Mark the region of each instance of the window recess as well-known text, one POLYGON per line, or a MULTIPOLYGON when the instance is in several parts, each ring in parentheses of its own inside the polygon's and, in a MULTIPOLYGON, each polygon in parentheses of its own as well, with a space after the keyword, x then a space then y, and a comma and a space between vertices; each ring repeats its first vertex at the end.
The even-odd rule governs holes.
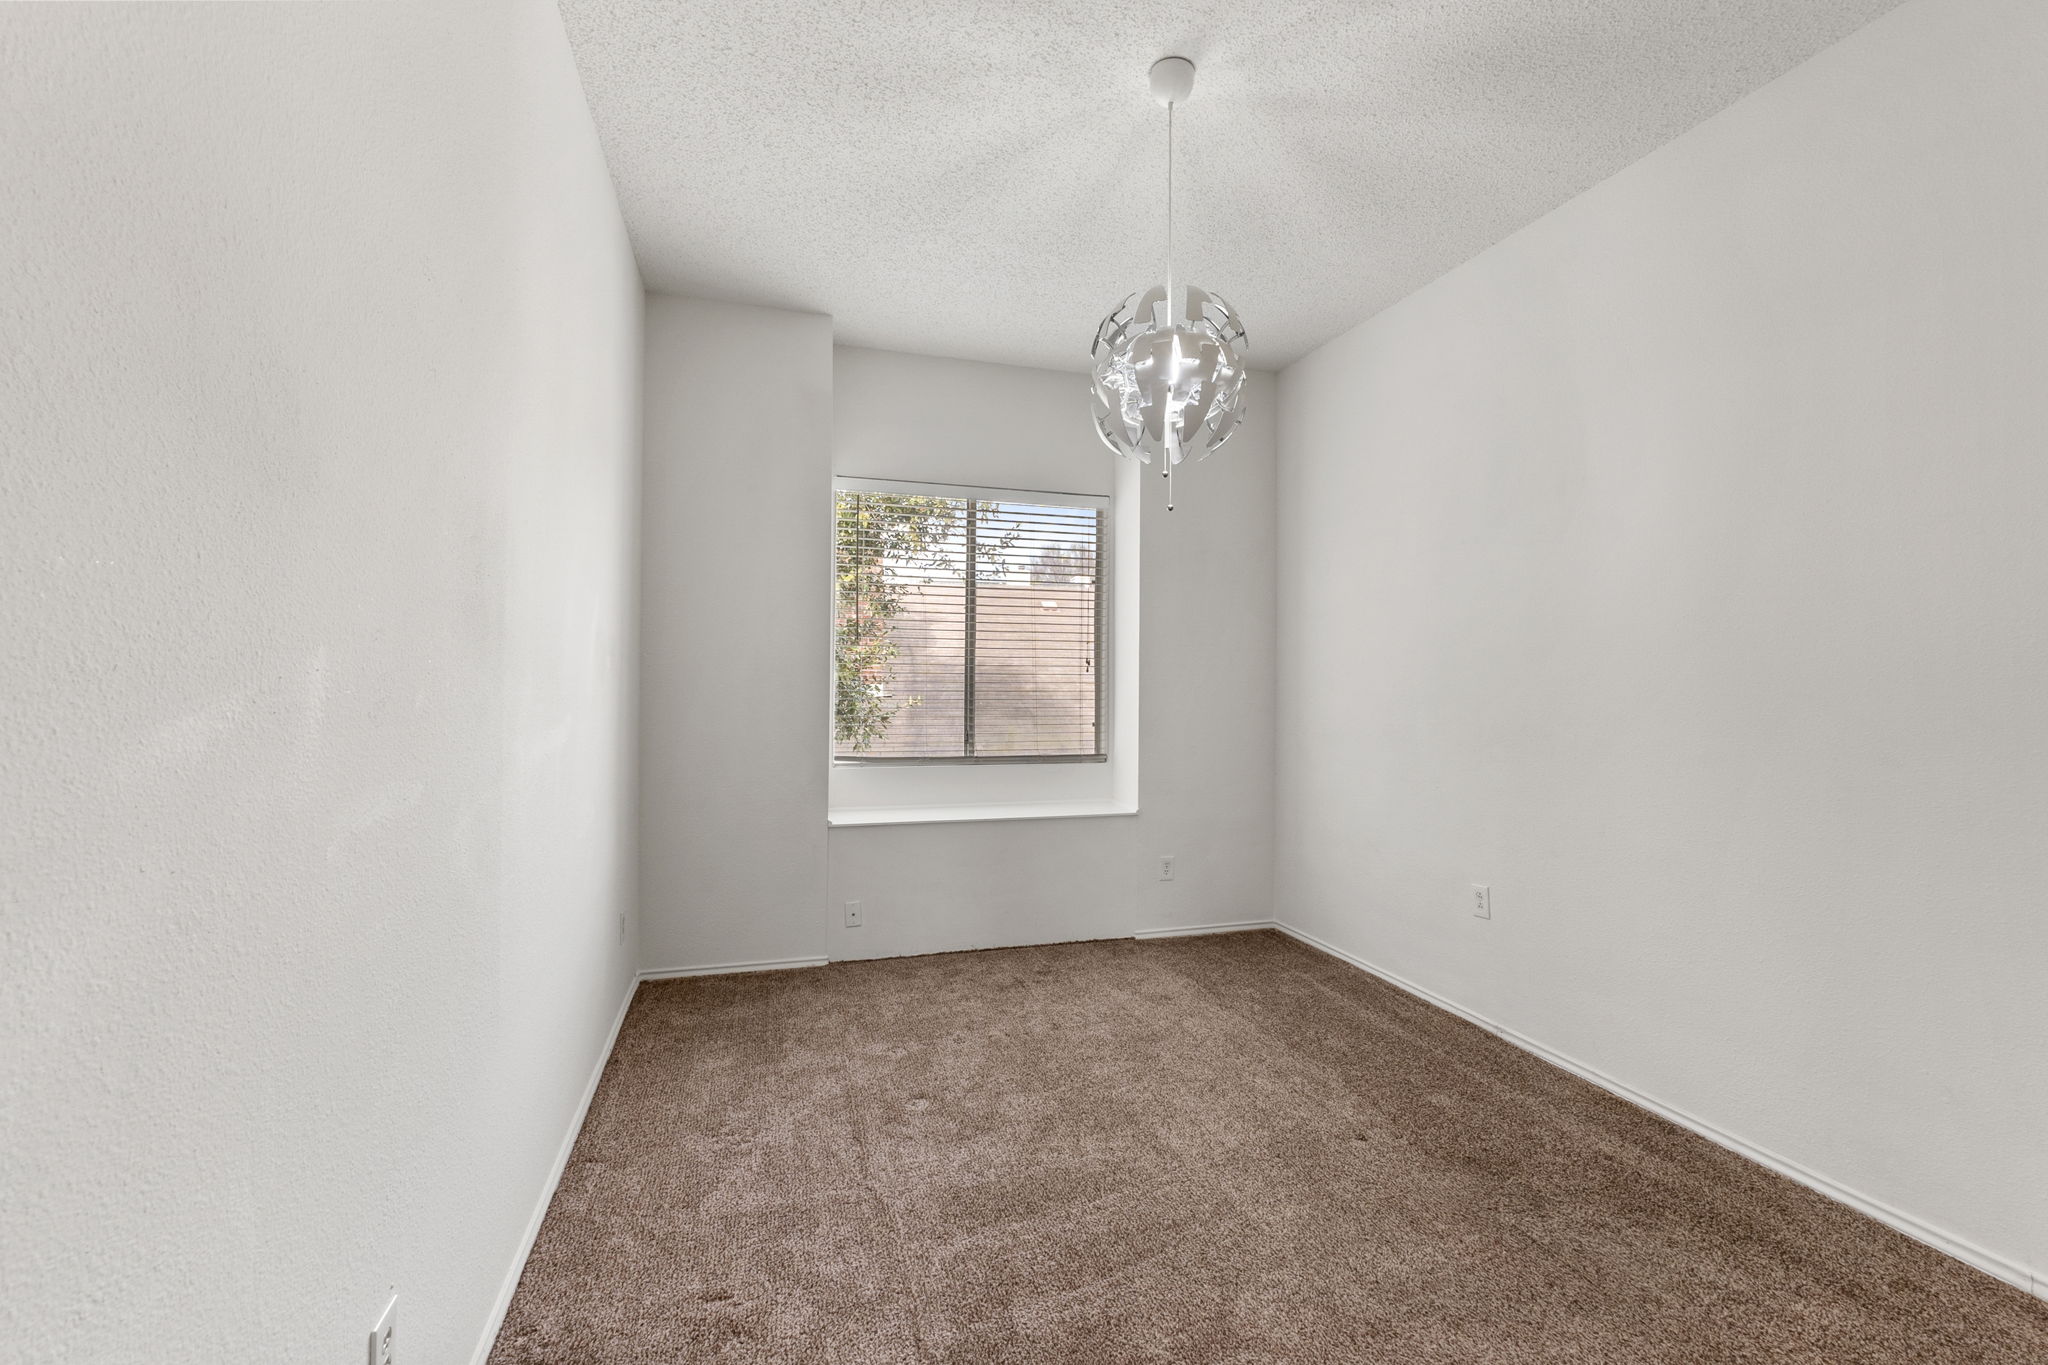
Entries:
POLYGON ((1029 491, 841 479, 835 491, 833 759, 841 764, 1102 762, 1106 756, 1104 615, 1107 550, 1106 498, 1029 491))

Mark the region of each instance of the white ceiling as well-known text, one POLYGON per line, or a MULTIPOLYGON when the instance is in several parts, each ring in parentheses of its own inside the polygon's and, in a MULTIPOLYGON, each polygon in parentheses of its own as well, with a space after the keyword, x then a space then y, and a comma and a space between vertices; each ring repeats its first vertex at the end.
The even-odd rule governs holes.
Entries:
POLYGON ((1184 53, 1199 66, 1193 98, 1179 110, 1178 274, 1225 296, 1245 317, 1255 365, 1277 368, 1434 278, 1900 2, 1893 0, 1204 0, 560 0, 645 280, 655 289, 830 313, 843 343, 1079 370, 1098 321, 1122 296, 1162 273, 1164 114, 1146 91, 1146 69, 1160 54, 1184 53))

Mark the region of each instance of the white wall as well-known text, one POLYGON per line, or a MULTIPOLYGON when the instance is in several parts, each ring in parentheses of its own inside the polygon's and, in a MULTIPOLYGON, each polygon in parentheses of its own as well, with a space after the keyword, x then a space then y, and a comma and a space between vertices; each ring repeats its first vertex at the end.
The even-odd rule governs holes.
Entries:
POLYGON ((2048 796, 2047 465, 2048 395, 2048 13, 2030 0, 1916 0, 1285 372, 1281 379, 1279 915, 1285 920, 1695 1116, 2016 1264, 2048 1268, 2048 796), (1468 883, 1493 885, 1492 921, 1467 913, 1468 883))
POLYGON ((1271 895, 1272 383, 1256 376, 1249 422, 1228 448, 1181 480, 1181 509, 1168 516, 1156 485, 1143 487, 1142 810, 1140 816, 833 829, 827 846, 831 474, 839 474, 1099 492, 1117 487, 1117 464, 1090 430, 1083 380, 1076 374, 831 347, 828 317, 654 295, 648 297, 642 630, 642 965, 650 970, 875 956, 1127 934, 1149 928, 1265 918, 1271 895), (863 898, 867 925, 844 930, 837 907, 863 898), (1158 853, 1179 857, 1174 884, 1153 879, 1158 853))
POLYGON ((839 959, 1126 935, 1149 929, 1262 919, 1270 914, 1273 681, 1273 386, 1255 375, 1246 425, 1221 452, 1178 477, 1179 509, 1168 514, 1158 478, 1118 477, 1118 462, 1092 432, 1083 375, 840 347, 834 380, 833 472, 839 475, 1119 494, 1141 500, 1140 564, 1120 555, 1119 574, 1135 569, 1143 600, 1139 636, 1139 815, 1120 817, 834 828, 830 834, 829 955, 839 959), (863 901, 863 927, 846 930, 837 909, 849 898, 863 901), (1175 882, 1156 881, 1157 856, 1177 857, 1175 882))
POLYGON ((555 10, 539 1, 508 6, 8 6, 0 16, 0 796, 0 1356, 41 1362, 360 1361, 368 1330, 395 1285, 407 1361, 464 1362, 474 1353, 628 984, 626 848, 639 286, 555 10))
POLYGON ((1085 379, 1067 372, 841 347, 834 354, 832 475, 842 477, 1013 489, 1111 499, 1104 519, 1108 587, 1104 647, 1107 762, 1074 764, 877 765, 835 764, 829 768, 828 796, 833 822, 883 821, 934 809, 1135 813, 1139 801, 1142 529, 1139 466, 1113 458, 1091 428, 1085 379))
POLYGON ((640 824, 644 967, 659 970, 822 957, 825 910, 826 770, 829 717, 831 320, 821 315, 653 295, 647 299, 642 614, 642 768, 640 824))

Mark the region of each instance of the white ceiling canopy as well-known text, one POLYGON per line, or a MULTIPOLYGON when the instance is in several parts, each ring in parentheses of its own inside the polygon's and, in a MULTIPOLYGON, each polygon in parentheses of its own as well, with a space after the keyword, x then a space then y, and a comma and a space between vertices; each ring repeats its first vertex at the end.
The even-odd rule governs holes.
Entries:
POLYGON ((1082 371, 1105 311, 1160 271, 1163 130, 1146 71, 1160 55, 1182 53, 1198 64, 1198 94, 1178 112, 1177 267, 1232 301, 1251 324, 1251 363, 1275 369, 1424 284, 1896 5, 1900 0, 1377 0, 1042 0, 560 0, 645 281, 652 289, 830 313, 844 343, 1082 371))

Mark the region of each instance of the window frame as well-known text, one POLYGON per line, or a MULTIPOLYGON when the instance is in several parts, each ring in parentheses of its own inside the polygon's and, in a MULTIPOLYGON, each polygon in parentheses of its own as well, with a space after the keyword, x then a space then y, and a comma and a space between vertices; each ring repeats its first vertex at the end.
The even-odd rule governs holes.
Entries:
POLYGON ((837 633, 838 495, 843 492, 919 496, 1095 510, 1097 514, 1097 568, 1094 605, 1095 752, 1088 754, 912 756, 843 756, 837 753, 833 730, 828 724, 828 759, 833 768, 1008 766, 1063 764, 1107 764, 1114 751, 1113 717, 1114 617, 1114 500, 1111 496, 980 485, 947 484, 834 475, 832 482, 830 545, 834 590, 829 616, 832 633, 826 694, 829 716, 837 683, 837 633))

